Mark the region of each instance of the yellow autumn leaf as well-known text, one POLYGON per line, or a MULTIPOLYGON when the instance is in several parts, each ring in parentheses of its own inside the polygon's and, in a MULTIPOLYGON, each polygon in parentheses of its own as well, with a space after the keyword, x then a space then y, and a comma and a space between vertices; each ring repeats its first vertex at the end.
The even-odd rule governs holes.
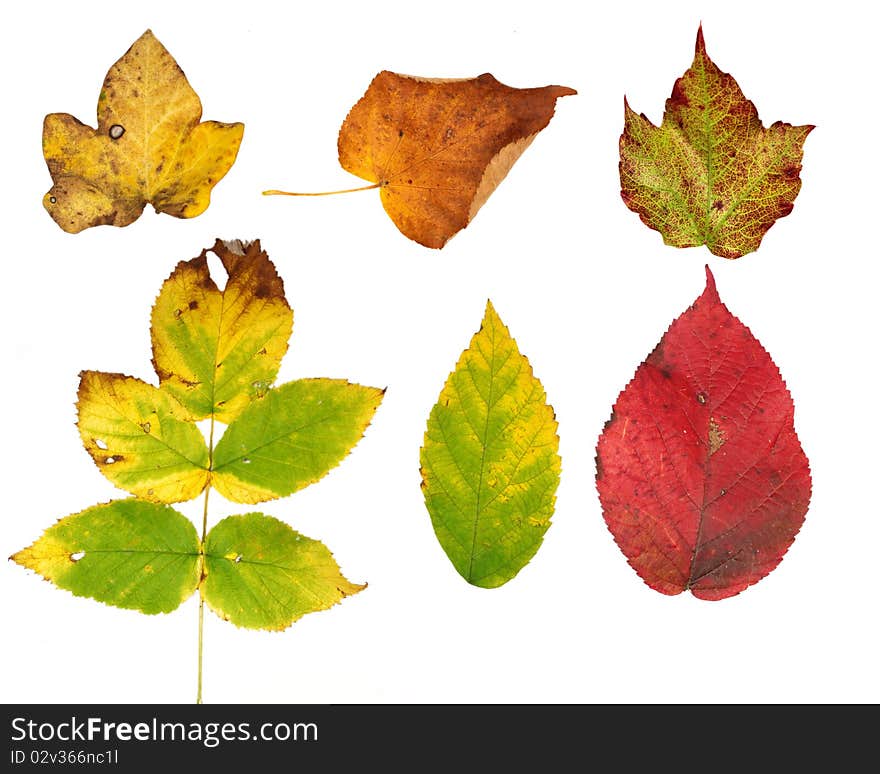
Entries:
POLYGON ((62 229, 73 234, 99 224, 126 226, 138 218, 148 202, 158 211, 186 219, 199 215, 209 206, 211 189, 226 174, 236 159, 244 128, 242 123, 201 122, 201 102, 173 57, 148 29, 108 71, 97 103, 97 131, 65 113, 46 115, 43 128, 43 153, 54 184, 42 201, 48 212, 62 229))
POLYGON ((85 371, 81 373, 77 400, 78 427, 84 446, 102 473, 115 485, 137 496, 156 502, 170 503, 185 501, 197 496, 208 483, 209 453, 202 434, 193 421, 192 416, 174 397, 154 386, 135 378, 115 373, 85 371))
POLYGON ((168 391, 199 419, 210 417, 229 424, 252 400, 265 394, 276 377, 292 331, 293 313, 285 299, 283 283, 259 241, 244 243, 236 240, 225 242, 218 239, 210 250, 220 259, 227 273, 225 287, 221 291, 210 277, 206 249, 195 259, 180 262, 164 283, 152 311, 151 332, 154 365, 163 389, 168 391))
POLYGON ((429 417, 421 454, 422 490, 437 538, 458 572, 472 585, 494 589, 514 577, 537 551, 550 524, 561 470, 555 415, 539 380, 534 376, 530 365, 489 301, 480 330, 473 337, 447 381, 429 417))

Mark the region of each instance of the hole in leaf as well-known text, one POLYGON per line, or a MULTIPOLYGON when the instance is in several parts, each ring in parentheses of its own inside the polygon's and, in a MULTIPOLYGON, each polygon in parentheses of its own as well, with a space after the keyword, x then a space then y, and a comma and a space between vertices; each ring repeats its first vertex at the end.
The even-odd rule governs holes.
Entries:
POLYGON ((104 462, 106 463, 104 464, 113 464, 116 462, 116 458, 110 456, 105 458, 104 462))
POLYGON ((51 196, 50 198, 49 196, 49 201, 52 205, 53 204, 57 203, 57 199, 55 196, 51 196))
POLYGON ((69 558, 73 562, 77 562, 81 560, 85 555, 85 551, 76 551, 78 552, 71 553, 69 558))
POLYGON ((107 450, 108 446, 106 442, 101 439, 93 439, 93 441, 97 447, 98 448, 102 450, 107 450))
POLYGON ((208 252, 206 255, 208 266, 209 275, 221 293, 225 288, 228 277, 227 273, 220 259, 212 252, 208 252))
POLYGON ((241 554, 239 554, 235 557, 234 562, 236 563, 240 563, 242 559, 242 558, 241 554))
MULTIPOLYGON (((197 421, 195 424, 201 431, 206 441, 210 437, 211 431, 211 422, 210 417, 206 419, 197 421)), ((222 437, 227 427, 228 426, 220 422, 215 422, 213 433, 213 442, 215 446, 222 437)))
POLYGON ((251 462, 252 461, 248 458, 244 457, 243 459, 242 457, 242 463, 245 464, 250 464, 251 462))
POLYGON ((121 125, 115 124, 110 127, 109 131, 109 135, 111 139, 116 140, 122 137, 125 132, 125 128, 121 125))
POLYGON ((151 430, 151 425, 149 421, 146 421, 140 425, 142 429, 145 433, 149 434, 151 430))

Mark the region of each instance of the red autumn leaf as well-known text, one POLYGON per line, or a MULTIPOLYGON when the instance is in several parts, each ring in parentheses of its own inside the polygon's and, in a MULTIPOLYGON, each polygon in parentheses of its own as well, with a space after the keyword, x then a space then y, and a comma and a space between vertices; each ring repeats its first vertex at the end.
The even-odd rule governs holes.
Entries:
POLYGON ((632 567, 652 589, 671 595, 688 590, 701 599, 716 600, 735 595, 775 569, 803 523, 811 493, 810 467, 793 428, 794 404, 775 364, 751 332, 721 302, 708 266, 706 291, 670 327, 619 397, 597 447, 597 485, 606 523, 632 567))

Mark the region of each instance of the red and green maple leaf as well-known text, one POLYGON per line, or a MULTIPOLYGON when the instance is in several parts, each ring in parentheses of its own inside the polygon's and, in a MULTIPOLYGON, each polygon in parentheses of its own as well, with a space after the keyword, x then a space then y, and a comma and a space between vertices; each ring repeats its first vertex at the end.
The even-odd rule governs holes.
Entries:
POLYGON ((597 485, 606 523, 632 567, 652 589, 671 595, 688 590, 701 599, 716 600, 737 594, 776 568, 804 521, 811 494, 810 467, 793 427, 793 402, 774 362, 749 330, 721 303, 709 267, 705 292, 670 327, 617 400, 597 447, 597 485))
POLYGON ((666 244, 676 247, 707 246, 712 253, 727 258, 737 258, 758 248, 765 233, 779 218, 790 214, 801 186, 800 176, 804 142, 813 125, 796 126, 778 121, 764 128, 754 104, 745 97, 734 78, 721 70, 708 58, 701 27, 697 35, 695 56, 691 67, 676 81, 666 105, 661 127, 654 126, 644 114, 636 114, 625 100, 625 124, 620 140, 620 174, 622 199, 649 227, 660 232, 666 244))

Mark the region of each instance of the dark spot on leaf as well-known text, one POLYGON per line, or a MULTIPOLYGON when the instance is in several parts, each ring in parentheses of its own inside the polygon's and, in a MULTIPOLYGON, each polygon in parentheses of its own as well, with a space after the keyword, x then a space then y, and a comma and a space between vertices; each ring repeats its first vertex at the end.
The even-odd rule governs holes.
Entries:
POLYGON ((194 310, 198 308, 198 302, 194 300, 191 300, 188 305, 189 310, 194 310))
POLYGON ((788 166, 783 170, 783 174, 788 180, 793 180, 797 178, 799 174, 799 166, 793 164, 788 166))
POLYGON ((723 209, 724 207, 724 203, 723 201, 719 199, 714 202, 712 206, 715 210, 719 211, 723 209))
POLYGON ((398 135, 399 138, 401 138, 404 136, 404 132, 403 130, 399 130, 398 135))
POLYGON ((151 430, 151 426, 150 422, 147 421, 140 424, 141 429, 146 433, 149 434, 151 430))
POLYGON ((181 316, 182 312, 182 310, 180 309, 175 309, 174 313, 174 317, 177 318, 178 318, 181 316))

